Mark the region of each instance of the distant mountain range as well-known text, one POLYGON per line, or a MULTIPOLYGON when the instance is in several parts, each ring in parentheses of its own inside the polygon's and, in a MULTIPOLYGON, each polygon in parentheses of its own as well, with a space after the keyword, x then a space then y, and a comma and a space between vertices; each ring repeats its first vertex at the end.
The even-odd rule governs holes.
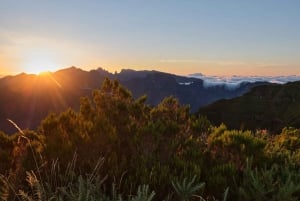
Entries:
POLYGON ((49 112, 60 112, 65 110, 70 107, 76 110, 79 108, 79 99, 81 96, 90 95, 93 89, 99 88, 103 80, 107 77, 111 79, 117 79, 132 92, 135 98, 146 94, 148 98, 147 103, 151 105, 156 105, 164 98, 171 95, 179 99, 182 104, 190 104, 192 112, 196 112, 199 108, 221 99, 228 99, 239 96, 247 92, 253 87, 261 85, 268 85, 268 82, 240 82, 238 87, 230 89, 223 84, 210 86, 206 86, 204 81, 198 78, 181 76, 155 71, 136 71, 127 69, 113 74, 100 68, 95 70, 85 71, 74 67, 63 69, 56 72, 41 76, 25 74, 25 73, 13 76, 7 76, 0 79, 0 89, 1 93, 0 106, 0 130, 10 134, 17 130, 6 120, 10 119, 14 121, 22 128, 35 129, 43 118, 45 118, 49 112))
POLYGON ((260 129, 267 129, 273 132, 280 132, 283 127, 290 126, 300 128, 300 81, 283 84, 274 84, 254 87, 251 91, 242 96, 227 100, 221 100, 204 107, 199 110, 199 113, 208 117, 213 123, 217 125, 223 122, 230 128, 235 129, 249 129, 253 130, 260 129))

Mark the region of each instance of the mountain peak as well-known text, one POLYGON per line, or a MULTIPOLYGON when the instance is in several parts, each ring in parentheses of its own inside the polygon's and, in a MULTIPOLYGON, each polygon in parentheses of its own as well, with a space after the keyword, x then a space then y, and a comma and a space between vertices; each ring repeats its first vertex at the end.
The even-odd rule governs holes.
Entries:
POLYGON ((188 77, 203 77, 205 75, 201 73, 192 73, 194 74, 189 74, 188 77))
POLYGON ((73 66, 70 67, 64 68, 57 71, 54 73, 65 72, 69 72, 82 71, 80 72, 85 71, 80 68, 73 66))

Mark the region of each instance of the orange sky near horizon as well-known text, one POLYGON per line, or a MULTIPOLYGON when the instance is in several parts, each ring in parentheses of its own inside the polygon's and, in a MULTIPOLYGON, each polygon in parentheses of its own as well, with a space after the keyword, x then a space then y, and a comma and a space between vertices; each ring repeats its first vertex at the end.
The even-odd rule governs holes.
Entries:
POLYGON ((281 58, 274 61, 260 61, 256 62, 255 58, 242 60, 230 60, 227 58, 222 58, 218 59, 214 58, 210 59, 191 56, 179 56, 173 54, 171 58, 168 54, 154 55, 149 55, 127 52, 123 53, 117 52, 113 55, 110 51, 106 52, 105 50, 110 50, 109 45, 106 47, 94 47, 89 44, 84 44, 77 41, 70 41, 66 39, 58 39, 56 40, 31 36, 22 36, 18 33, 4 36, 9 40, 11 45, 0 47, 0 75, 12 75, 24 72, 37 74, 44 71, 55 71, 59 69, 75 66, 84 70, 89 70, 101 67, 111 72, 118 72, 122 69, 145 70, 155 70, 182 75, 186 75, 194 73, 201 73, 207 75, 222 75, 229 76, 233 75, 254 76, 300 75, 300 65, 296 62, 292 63, 288 60, 285 61, 281 58), (137 54, 136 58, 133 54, 137 54))
POLYGON ((219 75, 232 76, 230 75, 256 76, 300 75, 300 65, 296 64, 289 64, 279 61, 272 63, 267 61, 261 62, 255 62, 252 60, 245 61, 221 59, 212 59, 185 57, 178 58, 174 57, 153 57, 142 56, 135 58, 125 55, 115 54, 117 55, 109 55, 105 53, 101 56, 101 50, 87 47, 85 44, 76 44, 76 42, 62 45, 57 42, 43 40, 42 44, 40 44, 40 39, 31 38, 30 40, 20 39, 14 43, 21 43, 23 47, 12 47, 6 49, 9 51, 0 51, 0 75, 12 75, 24 72, 37 74, 44 71, 54 71, 68 67, 75 66, 84 70, 91 70, 101 67, 111 72, 118 72, 122 69, 145 70, 155 70, 182 75, 186 75, 194 73, 201 73, 205 75, 219 75), (100 54, 96 54, 92 52, 100 52, 100 54))
MULTIPOLYGON (((45 66, 28 67, 22 68, 24 67, 10 68, 0 68, 0 75, 15 75, 21 73, 34 74, 38 74, 42 72, 48 71, 55 72, 55 71, 73 66, 80 68, 87 71, 99 68, 100 67, 112 73, 119 72, 123 69, 144 70, 154 70, 180 75, 187 75, 195 73, 200 73, 205 75, 230 76, 234 75, 243 76, 279 76, 300 75, 300 70, 291 71, 291 72, 278 69, 270 71, 269 70, 257 68, 257 69, 249 67, 242 70, 238 67, 227 67, 226 70, 223 66, 219 66, 220 70, 216 71, 216 65, 213 65, 214 68, 210 67, 206 65, 208 67, 200 67, 196 64, 197 68, 192 67, 196 65, 191 65, 184 68, 174 68, 178 65, 171 65, 169 64, 163 65, 159 68, 152 67, 145 65, 139 65, 138 67, 134 67, 130 64, 124 65, 119 64, 109 65, 100 65, 92 64, 87 67, 84 65, 57 65, 55 66, 50 64, 45 66)), ((281 68, 284 69, 284 66, 281 68)))
POLYGON ((278 64, 250 63, 244 63, 236 61, 212 61, 190 60, 186 59, 186 60, 167 59, 156 61, 120 61, 120 63, 116 61, 103 60, 99 61, 84 60, 76 59, 76 62, 57 60, 46 55, 38 59, 34 58, 27 58, 23 61, 20 59, 8 60, 6 63, 4 58, 0 58, 0 75, 15 75, 24 72, 30 74, 30 73, 37 74, 41 72, 48 71, 54 72, 60 69, 67 68, 73 66, 86 70, 96 69, 100 67, 113 73, 118 72, 122 69, 145 70, 155 70, 181 75, 187 75, 195 73, 201 73, 205 75, 211 75, 230 76, 234 75, 249 76, 277 76, 281 75, 285 76, 292 75, 300 75, 300 69, 297 65, 289 67, 284 64, 278 64), (286 69, 293 69, 288 72, 286 69))

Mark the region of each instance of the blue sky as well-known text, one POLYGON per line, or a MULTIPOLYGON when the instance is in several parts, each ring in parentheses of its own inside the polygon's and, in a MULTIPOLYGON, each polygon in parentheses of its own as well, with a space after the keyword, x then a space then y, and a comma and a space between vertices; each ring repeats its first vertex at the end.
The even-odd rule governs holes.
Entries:
POLYGON ((152 69, 170 72, 178 74, 186 74, 198 72, 213 75, 288 75, 295 74, 300 75, 300 1, 294 0, 208 0, 199 0, 179 1, 173 0, 131 1, 127 0, 119 1, 95 1, 33 0, 0 0, 0 74, 26 71, 30 72, 74 66, 86 69, 93 69, 101 66, 111 71, 119 70, 123 68, 142 69, 152 69))

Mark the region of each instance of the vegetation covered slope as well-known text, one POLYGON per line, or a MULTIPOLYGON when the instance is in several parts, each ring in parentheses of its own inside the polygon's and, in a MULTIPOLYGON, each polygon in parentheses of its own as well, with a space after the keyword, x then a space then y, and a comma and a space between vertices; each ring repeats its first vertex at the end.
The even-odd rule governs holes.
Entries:
POLYGON ((277 84, 255 87, 249 92, 239 97, 228 100, 221 100, 200 109, 199 113, 208 117, 211 121, 217 125, 223 122, 230 128, 241 129, 249 129, 253 130, 258 129, 266 129, 277 132, 280 132, 283 127, 287 126, 300 127, 300 82, 293 82, 282 85, 277 84))
POLYGON ((261 129, 255 132, 238 130, 230 130, 224 125, 213 127, 206 118, 190 115, 189 107, 181 104, 173 97, 168 97, 156 106, 149 106, 146 102, 146 97, 133 98, 130 92, 117 81, 113 81, 106 79, 101 88, 94 91, 91 97, 81 97, 79 112, 70 109, 64 112, 50 115, 42 121, 37 131, 21 130, 15 125, 17 133, 11 136, 0 132, 0 200, 76 200, 136 201, 149 200, 213 200, 226 198, 233 201, 252 200, 262 201, 299 200, 300 196, 299 152, 300 146, 300 130, 293 128, 284 128, 280 134, 274 136, 261 129))

